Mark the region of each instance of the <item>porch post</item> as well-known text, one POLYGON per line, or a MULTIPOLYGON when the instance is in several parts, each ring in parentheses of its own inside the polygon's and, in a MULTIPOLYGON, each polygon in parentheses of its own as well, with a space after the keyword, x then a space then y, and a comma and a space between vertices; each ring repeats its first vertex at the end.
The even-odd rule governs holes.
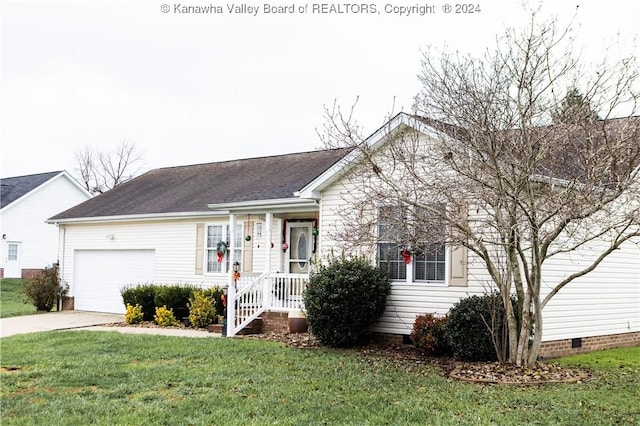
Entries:
POLYGON ((235 261, 236 219, 236 215, 230 212, 229 219, 230 226, 229 227, 229 260, 228 283, 227 306, 227 314, 226 323, 227 331, 226 335, 230 337, 234 336, 235 320, 235 304, 236 290, 235 283, 233 279, 233 264, 235 261))
POLYGON ((236 290, 234 285, 229 285, 227 293, 227 315, 225 319, 226 321, 226 337, 234 337, 235 319, 235 304, 236 290))
POLYGON ((264 305, 267 309, 271 307, 271 286, 270 279, 269 275, 271 271, 272 251, 271 247, 272 237, 272 229, 273 213, 267 212, 265 216, 265 235, 266 241, 264 245, 265 249, 265 270, 264 270, 266 277, 263 283, 263 293, 264 305))

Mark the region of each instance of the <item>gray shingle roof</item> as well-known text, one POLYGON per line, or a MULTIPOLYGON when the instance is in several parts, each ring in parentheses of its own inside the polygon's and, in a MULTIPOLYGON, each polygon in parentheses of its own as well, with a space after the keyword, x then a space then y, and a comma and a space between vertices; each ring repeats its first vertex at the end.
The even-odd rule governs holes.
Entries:
POLYGON ((62 172, 63 171, 54 171, 51 172, 15 177, 4 178, 0 179, 0 208, 3 208, 17 200, 62 172))
POLYGON ((206 212, 208 204, 292 198, 294 193, 305 186, 349 152, 347 149, 326 150, 212 163, 155 169, 51 218, 53 220, 109 216, 193 212, 206 212))

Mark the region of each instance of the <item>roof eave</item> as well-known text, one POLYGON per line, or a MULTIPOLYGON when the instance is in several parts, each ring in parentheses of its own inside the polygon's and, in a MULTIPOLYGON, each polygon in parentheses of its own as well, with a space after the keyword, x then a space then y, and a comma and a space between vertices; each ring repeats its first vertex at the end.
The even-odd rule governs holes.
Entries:
POLYGON ((68 224, 96 223, 144 221, 152 221, 166 219, 186 219, 208 217, 222 215, 227 213, 212 211, 201 211, 197 212, 179 212, 161 213, 137 214, 86 217, 68 218, 51 218, 45 221, 46 223, 59 225, 68 224))
POLYGON ((224 203, 208 204, 208 208, 214 212, 231 212, 229 213, 255 211, 277 213, 318 210, 318 203, 314 200, 295 198, 285 198, 283 199, 277 199, 257 200, 237 202, 224 203))

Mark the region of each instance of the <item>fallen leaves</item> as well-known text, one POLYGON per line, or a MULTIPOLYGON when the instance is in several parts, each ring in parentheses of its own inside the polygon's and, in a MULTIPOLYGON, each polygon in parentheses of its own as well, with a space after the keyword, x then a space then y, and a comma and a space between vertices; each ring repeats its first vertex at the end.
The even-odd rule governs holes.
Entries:
MULTIPOLYGON (((395 366, 409 372, 421 371, 425 365, 432 365, 438 367, 444 376, 453 379, 472 383, 485 384, 532 385, 539 385, 547 383, 580 383, 591 379, 592 375, 588 371, 577 368, 569 368, 554 364, 539 363, 529 367, 520 367, 510 364, 502 364, 495 362, 462 362, 442 357, 427 357, 410 345, 392 345, 388 346, 372 344, 367 346, 350 349, 373 364, 377 364, 374 359, 383 359, 390 360, 395 366)), ((316 338, 309 333, 265 333, 261 334, 242 336, 247 338, 281 342, 291 347, 302 348, 314 348, 320 346, 316 338)))

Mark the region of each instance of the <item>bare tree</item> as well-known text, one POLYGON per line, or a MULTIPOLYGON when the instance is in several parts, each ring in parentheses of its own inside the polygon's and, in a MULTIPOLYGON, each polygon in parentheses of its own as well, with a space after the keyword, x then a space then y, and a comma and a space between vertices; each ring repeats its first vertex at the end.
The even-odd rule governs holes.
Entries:
POLYGON ((508 329, 508 361, 520 365, 532 364, 539 356, 543 326, 543 309, 558 292, 578 278, 590 273, 608 256, 624 244, 637 243, 640 232, 640 117, 634 117, 639 111, 638 68, 635 56, 611 64, 605 59, 594 73, 581 68, 572 48, 569 28, 561 29, 554 20, 539 23, 536 10, 526 30, 511 29, 497 41, 496 49, 481 58, 445 53, 424 55, 420 78, 422 89, 415 102, 416 115, 408 116, 412 126, 388 128, 384 146, 369 146, 353 123, 353 113, 343 114, 339 108, 326 109, 325 145, 354 147, 360 167, 353 167, 344 177, 354 209, 342 212, 344 228, 335 230, 337 240, 349 241, 355 248, 390 240, 414 254, 433 250, 439 245, 468 249, 487 271, 489 285, 500 292, 505 307, 508 329), (543 281, 550 259, 580 254, 578 265, 555 282, 543 281), (567 88, 582 88, 578 109, 567 105, 567 88), (515 311, 509 299, 512 293, 518 299, 515 311), (598 113, 585 114, 584 104, 598 113), (562 120, 554 120, 557 111, 562 111, 562 120))
POLYGON ((124 139, 114 150, 106 152, 96 150, 90 146, 75 150, 76 170, 79 178, 87 190, 94 193, 102 193, 132 178, 139 172, 143 162, 143 157, 134 144, 124 139))

